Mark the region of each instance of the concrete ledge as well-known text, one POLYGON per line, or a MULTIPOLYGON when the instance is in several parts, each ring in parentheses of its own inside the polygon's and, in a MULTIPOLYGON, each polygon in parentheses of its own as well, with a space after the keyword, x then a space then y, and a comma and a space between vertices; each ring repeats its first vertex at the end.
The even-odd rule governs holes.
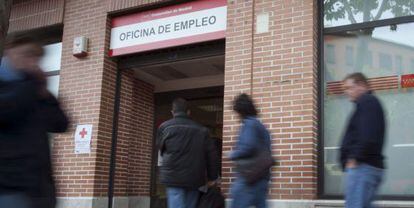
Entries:
MULTIPOLYGON (((108 197, 58 197, 57 208, 107 208, 108 202, 108 197)), ((150 208, 150 196, 136 196, 134 197, 114 197, 113 204, 113 208, 150 208)))
MULTIPOLYGON (((344 201, 342 200, 268 200, 267 202, 268 208, 343 208, 344 206, 344 201)), ((414 208, 414 201, 376 201, 374 204, 379 208, 414 208)), ((231 203, 231 199, 227 199, 229 200, 226 200, 226 207, 230 207, 231 203)))
MULTIPOLYGON (((375 201, 374 203, 376 207, 381 208, 413 208, 414 206, 414 201, 375 201)), ((315 208, 343 208, 344 206, 344 201, 342 200, 315 200, 315 208)))
POLYGON ((129 203, 128 208, 150 208, 150 201, 151 201, 149 196, 139 196, 135 197, 129 197, 129 203))
POLYGON ((106 197, 58 197, 57 200, 57 208, 107 208, 108 198, 106 197))

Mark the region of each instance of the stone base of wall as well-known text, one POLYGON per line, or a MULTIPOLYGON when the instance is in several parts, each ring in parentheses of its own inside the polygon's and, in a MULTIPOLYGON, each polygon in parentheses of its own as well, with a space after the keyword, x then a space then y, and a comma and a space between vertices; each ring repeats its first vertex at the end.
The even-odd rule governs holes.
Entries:
MULTIPOLYGON (((57 208, 107 208, 108 202, 108 197, 63 197, 58 199, 57 208)), ((146 196, 138 196, 136 197, 114 197, 113 204, 113 208, 150 208, 150 197, 146 196)))
MULTIPOLYGON (((268 200, 268 208, 343 208, 344 206, 344 201, 342 200, 268 200)), ((375 203, 376 207, 381 208, 413 208, 414 206, 414 201, 378 201, 376 202, 375 203)), ((227 200, 226 207, 230 207, 231 203, 231 200, 227 200)))

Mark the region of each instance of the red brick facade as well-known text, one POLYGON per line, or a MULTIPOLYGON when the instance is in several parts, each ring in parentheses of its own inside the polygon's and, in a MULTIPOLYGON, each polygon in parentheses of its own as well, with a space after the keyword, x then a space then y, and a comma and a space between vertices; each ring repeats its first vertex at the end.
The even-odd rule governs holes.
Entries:
MULTIPOLYGON (((317 70, 316 65, 317 61, 316 10, 316 3, 311 0, 303 1, 271 0, 255 1, 254 6, 251 1, 234 1, 228 2, 228 21, 226 39, 225 98, 223 152, 230 151, 237 139, 238 119, 231 109, 231 100, 239 93, 244 92, 251 93, 260 110, 260 117, 271 132, 273 137, 272 145, 274 156, 279 160, 279 164, 272 172, 272 183, 269 191, 271 199, 311 199, 316 198, 317 167, 317 156, 316 152, 317 144, 317 70), (255 26, 252 16, 253 11, 255 15, 268 12, 270 21, 269 32, 258 34, 254 31, 255 26), (252 51, 252 37, 253 39, 253 54, 252 51)), ((224 158, 223 168, 224 184, 226 192, 234 176, 231 163, 224 158)))
MULTIPOLYGON (((273 169, 271 186, 269 191, 271 199, 316 199, 317 172, 317 12, 315 0, 229 0, 226 38, 223 147, 224 152, 231 151, 236 141, 239 121, 231 109, 231 102, 234 96, 241 92, 251 93, 260 110, 261 119, 272 132, 273 140, 273 153, 279 162, 279 166, 273 169), (268 12, 270 20, 268 33, 255 34, 255 15, 268 12)), ((63 46, 59 96, 72 121, 71 127, 67 133, 56 136, 53 151, 53 158, 59 197, 107 197, 108 188, 117 68, 116 60, 108 56, 111 17, 108 13, 114 14, 118 11, 134 11, 134 8, 171 2, 159 0, 150 1, 80 0, 66 0, 64 5, 63 28, 63 46), (79 124, 93 124, 92 150, 91 154, 74 155, 74 128, 79 124), (89 37, 88 57, 76 58, 72 55, 73 39, 78 36, 89 37)), ((132 71, 122 71, 121 97, 116 162, 115 196, 149 196, 152 153, 154 103, 153 87, 135 78, 132 71)), ((223 157, 223 187, 226 194, 234 177, 232 163, 223 157)), ((11 28, 18 28, 17 22, 11 21, 11 28)))
POLYGON ((118 134, 116 170, 115 181, 115 196, 149 196, 150 187, 151 165, 154 111, 154 92, 152 86, 142 81, 136 79, 133 75, 132 71, 124 71, 122 80, 118 134))

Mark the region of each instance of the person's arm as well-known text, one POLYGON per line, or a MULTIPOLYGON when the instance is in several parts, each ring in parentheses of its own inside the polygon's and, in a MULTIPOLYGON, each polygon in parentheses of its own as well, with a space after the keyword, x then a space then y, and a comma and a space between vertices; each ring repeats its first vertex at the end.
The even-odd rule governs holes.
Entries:
POLYGON ((0 125, 8 125, 19 121, 30 113, 34 107, 36 102, 37 96, 36 86, 34 82, 30 81, 24 82, 19 82, 7 84, 5 83, 0 83, 2 85, 0 88, 0 125))
POLYGON ((217 179, 219 175, 219 161, 218 154, 216 146, 215 148, 214 140, 210 138, 208 133, 206 133, 206 140, 205 138, 206 146, 206 150, 207 156, 206 154, 207 162, 207 172, 208 180, 211 181, 217 180, 217 179))
POLYGON ((348 162, 354 163, 353 166, 357 162, 364 158, 366 151, 371 148, 375 147, 381 133, 378 132, 382 132, 384 127, 383 124, 383 113, 379 104, 373 100, 362 103, 359 107, 359 116, 356 120, 356 125, 358 132, 358 138, 356 138, 355 143, 349 150, 348 158, 348 162))
POLYGON ((257 137, 258 137, 256 128, 256 124, 252 121, 247 121, 243 124, 242 128, 240 132, 239 140, 236 145, 236 150, 233 151, 229 156, 231 160, 236 160, 242 158, 246 158, 251 156, 255 153, 257 137))
POLYGON ((63 110, 62 110, 58 101, 53 95, 49 94, 49 95, 41 100, 41 108, 43 109, 42 114, 44 120, 42 120, 46 123, 48 132, 57 133, 65 132, 67 130, 69 123, 68 117, 66 115, 63 110))

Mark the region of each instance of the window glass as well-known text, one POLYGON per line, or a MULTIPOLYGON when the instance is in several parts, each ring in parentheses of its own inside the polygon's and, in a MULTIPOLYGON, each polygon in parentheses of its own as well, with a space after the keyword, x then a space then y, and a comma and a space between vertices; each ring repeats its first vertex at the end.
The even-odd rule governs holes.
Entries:
POLYGON ((43 46, 45 53, 42 59, 39 64, 42 69, 46 72, 55 71, 60 70, 61 66, 62 45, 62 44, 60 41, 60 43, 56 43, 43 46))
MULTIPOLYGON (((344 79, 347 74, 354 72, 362 72, 370 79, 371 85, 382 104, 384 108, 387 120, 386 139, 386 145, 384 150, 385 160, 387 168, 385 180, 381 187, 380 194, 397 196, 414 195, 414 160, 409 158, 414 158, 414 121, 414 88, 402 84, 402 75, 414 74, 414 27, 414 23, 409 23, 370 29, 344 32, 332 35, 324 35, 324 45, 333 45, 337 50, 337 62, 333 64, 325 64, 324 77, 324 154, 324 186, 325 194, 334 195, 343 194, 342 172, 338 160, 339 146, 349 118, 354 108, 353 104, 343 95, 340 81, 344 79), (353 66, 347 66, 350 62, 350 48, 353 48, 353 66), (395 56, 395 65, 392 64, 395 56), (377 54, 373 58, 372 54, 377 54)), ((326 63, 329 55, 325 53, 324 58, 326 63)))
POLYGON ((48 76, 47 79, 48 83, 47 87, 50 92, 55 96, 57 97, 58 96, 59 86, 59 81, 60 75, 57 75, 53 76, 48 76))
POLYGON ((373 21, 393 18, 398 17, 414 15, 414 1, 410 0, 324 0, 324 27, 332 27, 352 24, 373 21))
POLYGON ((349 66, 353 66, 354 62, 354 54, 353 47, 349 46, 347 46, 346 49, 346 64, 349 66))
POLYGON ((395 58, 395 62, 397 73, 401 73, 401 72, 403 69, 403 63, 402 56, 398 55, 396 55, 395 58))
POLYGON ((331 44, 327 44, 326 50, 327 58, 327 63, 331 63, 334 64, 335 62, 335 46, 331 44))
POLYGON ((380 52, 379 55, 379 67, 382 69, 388 70, 392 70, 392 59, 391 55, 384 53, 380 52))

